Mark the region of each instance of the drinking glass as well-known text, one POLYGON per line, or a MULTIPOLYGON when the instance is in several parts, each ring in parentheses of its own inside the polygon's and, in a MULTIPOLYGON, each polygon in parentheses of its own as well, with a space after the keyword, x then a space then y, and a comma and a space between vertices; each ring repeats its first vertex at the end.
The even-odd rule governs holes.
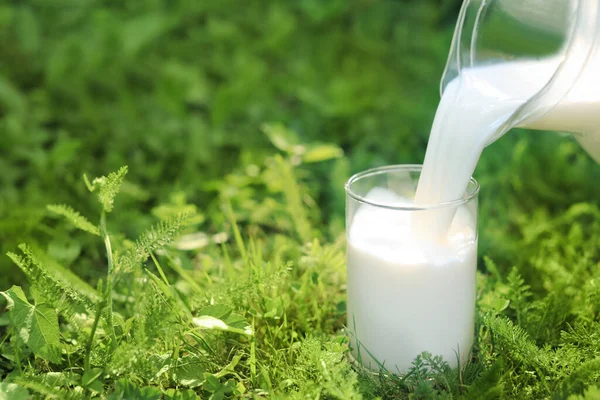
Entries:
POLYGON ((475 283, 477 252, 477 213, 479 184, 472 178, 463 197, 447 203, 418 205, 412 203, 421 170, 421 165, 396 165, 367 170, 351 177, 346 185, 347 272, 347 328, 350 339, 352 357, 363 366, 371 370, 385 370, 398 374, 405 374, 415 357, 424 351, 441 356, 452 366, 463 365, 468 360, 474 337, 475 283), (424 237, 410 234, 416 225, 435 217, 441 213, 453 213, 452 224, 446 237, 440 242, 439 236, 424 237))

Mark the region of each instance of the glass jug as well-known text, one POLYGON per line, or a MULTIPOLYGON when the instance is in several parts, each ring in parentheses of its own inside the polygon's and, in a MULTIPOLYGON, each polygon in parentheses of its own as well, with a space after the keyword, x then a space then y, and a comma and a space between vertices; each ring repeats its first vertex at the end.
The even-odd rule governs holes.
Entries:
POLYGON ((521 61, 546 63, 550 71, 549 78, 532 77, 531 89, 523 99, 522 104, 498 130, 488 144, 493 142, 513 127, 560 131, 573 133, 582 146, 600 164, 600 0, 464 0, 458 20, 441 86, 442 93, 450 81, 460 77, 462 69, 483 67, 501 63, 512 63, 521 61))

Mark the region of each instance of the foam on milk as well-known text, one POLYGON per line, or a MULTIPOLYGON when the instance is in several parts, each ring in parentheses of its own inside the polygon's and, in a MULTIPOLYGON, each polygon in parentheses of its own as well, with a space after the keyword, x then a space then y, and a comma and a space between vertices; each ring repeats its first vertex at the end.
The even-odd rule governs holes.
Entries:
MULTIPOLYGON (((348 326, 351 331, 353 357, 361 359, 362 364, 372 369, 379 369, 371 354, 391 372, 406 372, 414 358, 423 351, 439 354, 452 365, 465 364, 473 341, 477 243, 476 222, 466 206, 460 207, 454 217, 448 235, 448 240, 443 243, 421 241, 411 232, 411 219, 423 211, 413 211, 391 210, 364 204, 358 208, 350 223, 347 236, 348 272, 347 300, 348 326)), ((385 189, 375 188, 366 197, 367 201, 394 206, 411 205, 412 201, 385 189)))

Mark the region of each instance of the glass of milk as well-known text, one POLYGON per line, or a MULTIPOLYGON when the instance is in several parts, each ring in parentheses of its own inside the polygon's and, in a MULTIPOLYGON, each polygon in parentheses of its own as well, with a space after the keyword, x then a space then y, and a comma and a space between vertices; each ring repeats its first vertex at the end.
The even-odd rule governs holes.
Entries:
POLYGON ((477 252, 477 213, 479 184, 472 178, 463 196, 453 201, 436 204, 414 204, 413 200, 421 170, 421 165, 397 165, 367 170, 351 177, 346 185, 347 267, 348 276, 347 293, 347 327, 350 338, 353 358, 366 368, 376 371, 384 370, 401 375, 407 371, 415 357, 423 351, 442 356, 452 367, 461 366, 468 361, 474 337, 475 283, 477 252), (443 235, 435 234, 427 235, 426 225, 439 218, 451 218, 450 228, 443 235))

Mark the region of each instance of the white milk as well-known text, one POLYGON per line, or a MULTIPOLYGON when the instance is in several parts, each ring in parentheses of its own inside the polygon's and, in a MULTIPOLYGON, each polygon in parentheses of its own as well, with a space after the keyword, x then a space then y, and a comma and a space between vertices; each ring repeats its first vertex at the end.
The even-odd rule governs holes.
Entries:
MULTIPOLYGON (((430 136, 415 200, 417 204, 434 204, 455 200, 461 198, 474 171, 482 151, 499 129, 522 104, 540 89, 551 78, 556 66, 537 62, 519 62, 512 64, 498 64, 487 67, 464 69, 458 78, 450 82, 444 92, 436 113, 430 136)), ((452 217, 452 212, 446 212, 421 221, 414 227, 423 238, 432 236, 442 240, 452 217)))
POLYGON ((589 154, 596 162, 600 163, 600 44, 599 42, 585 68, 579 75, 577 80, 560 103, 542 117, 523 126, 534 129, 562 131, 575 133, 575 137, 589 154))
MULTIPOLYGON (((483 67, 463 69, 459 77, 450 82, 444 92, 436 113, 429 141, 415 201, 419 204, 433 204, 455 200, 462 196, 484 148, 496 134, 501 126, 528 100, 550 80, 559 63, 557 58, 533 61, 506 62, 483 67)), ((600 163, 600 71, 600 57, 597 57, 580 76, 578 81, 556 107, 542 103, 538 105, 542 116, 536 120, 530 121, 523 127, 583 133, 575 136, 591 155, 600 163)), ((414 227, 421 237, 433 236, 442 241, 453 214, 447 212, 420 222, 414 227)))
MULTIPOLYGON (((467 361, 473 338, 475 302, 475 277, 477 250, 476 219, 464 205, 458 209, 445 243, 435 243, 418 241, 410 229, 411 219, 421 211, 404 211, 383 209, 362 204, 349 223, 347 238, 348 281, 347 292, 347 325, 351 332, 353 356, 369 369, 378 370, 379 366, 370 356, 384 364, 387 370, 394 373, 405 373, 416 356, 425 350, 441 356, 453 366, 457 366, 459 357, 462 366, 467 361)), ((390 205, 406 204, 407 201, 384 189, 374 189, 365 197, 369 200, 390 205)))

